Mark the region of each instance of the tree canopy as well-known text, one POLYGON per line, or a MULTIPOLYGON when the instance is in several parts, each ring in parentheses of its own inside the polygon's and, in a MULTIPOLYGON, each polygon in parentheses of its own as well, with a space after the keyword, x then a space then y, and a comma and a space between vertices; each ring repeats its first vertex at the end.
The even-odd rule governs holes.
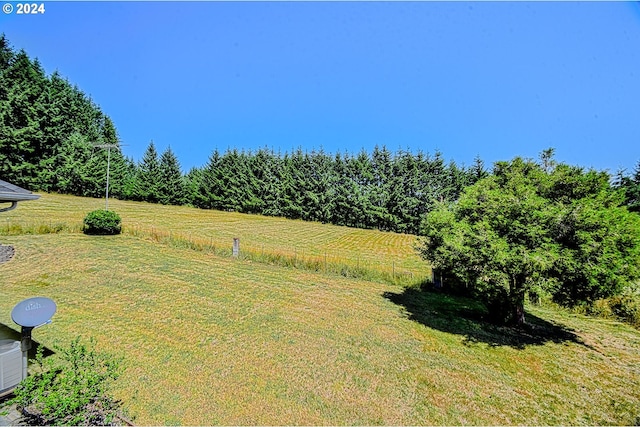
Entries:
POLYGON ((632 175, 628 176, 621 170, 617 175, 614 184, 616 187, 622 189, 625 195, 625 203, 628 207, 630 211, 636 212, 640 212, 640 160, 636 166, 632 175))
POLYGON ((484 302, 494 320, 518 324, 524 323, 524 302, 527 292, 546 291, 559 303, 569 305, 617 294, 631 280, 640 278, 640 218, 623 207, 623 194, 611 187, 609 174, 553 162, 547 152, 540 163, 519 158, 506 162, 497 162, 491 175, 464 189, 456 202, 440 202, 434 210, 426 216, 421 229, 423 236, 418 247, 420 255, 452 282, 469 290, 484 302))
MULTIPOLYGON (((224 153, 214 150, 206 164, 183 174, 177 157, 169 147, 160 154, 152 141, 139 162, 125 157, 116 149, 110 151, 110 195, 116 198, 168 204, 188 204, 202 208, 228 210, 323 222, 346 226, 418 234, 422 220, 438 203, 455 203, 464 188, 482 179, 492 178, 478 156, 469 167, 446 161, 441 152, 429 153, 403 151, 391 152, 384 146, 376 146, 371 153, 362 150, 356 154, 346 152, 330 153, 319 150, 304 151, 300 148, 284 154, 265 148, 253 152, 230 148, 224 153)), ((118 145, 117 129, 111 119, 85 94, 56 71, 47 77, 37 59, 30 59, 26 52, 13 50, 4 35, 0 35, 0 177, 34 191, 51 191, 82 196, 103 197, 106 181, 107 152, 95 145, 118 145)), ((640 195, 640 168, 632 177, 620 177, 618 187, 624 190, 625 202, 631 210, 638 210, 640 195)), ((575 172, 567 169, 553 190, 571 198, 575 172)), ((542 168, 547 175, 556 165, 553 160, 553 150, 548 150, 542 160, 542 168)))

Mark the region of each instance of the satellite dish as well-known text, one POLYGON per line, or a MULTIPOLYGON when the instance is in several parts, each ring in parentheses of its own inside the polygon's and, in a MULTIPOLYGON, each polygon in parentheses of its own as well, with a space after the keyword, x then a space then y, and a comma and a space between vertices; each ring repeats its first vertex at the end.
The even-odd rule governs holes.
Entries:
POLYGON ((36 327, 48 323, 53 315, 55 314, 57 307, 54 301, 45 297, 34 297, 22 301, 15 306, 11 313, 12 320, 17 324, 24 327, 36 327))

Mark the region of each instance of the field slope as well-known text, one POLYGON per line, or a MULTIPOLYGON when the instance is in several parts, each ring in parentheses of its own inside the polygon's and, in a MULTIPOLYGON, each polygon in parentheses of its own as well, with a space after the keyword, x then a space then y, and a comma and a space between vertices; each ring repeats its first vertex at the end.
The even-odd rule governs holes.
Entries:
MULTIPOLYGON (((387 273, 387 275, 414 281, 431 275, 428 265, 420 259, 413 248, 417 238, 412 235, 336 226, 314 222, 295 221, 281 218, 172 206, 109 199, 109 209, 118 213, 123 218, 123 229, 127 233, 161 240, 172 237, 190 241, 202 246, 226 249, 230 254, 234 238, 239 238, 241 251, 256 254, 278 255, 297 260, 312 259, 319 260, 322 268, 324 263, 339 264, 387 273)), ((11 225, 18 228, 29 229, 43 225, 52 227, 61 226, 79 231, 84 217, 89 211, 105 208, 105 200, 54 194, 43 194, 40 199, 20 204, 18 209, 4 213, 0 218, 0 232, 11 225)))
MULTIPOLYGON (((528 318, 536 325, 525 337, 506 329, 494 328, 476 319, 474 303, 382 282, 368 281, 235 259, 168 245, 134 235, 91 237, 69 231, 56 234, 0 235, 0 242, 17 247, 14 259, 0 266, 0 323, 17 329, 10 318, 11 308, 23 298, 40 295, 54 299, 59 307, 51 325, 34 330, 34 338, 47 346, 67 343, 78 335, 97 338, 99 348, 124 356, 125 374, 118 380, 116 394, 125 402, 139 424, 241 425, 302 424, 410 424, 414 425, 511 424, 631 424, 640 420, 640 331, 616 322, 598 320, 547 309, 528 307, 528 318)), ((157 219, 173 230, 187 225, 179 213, 189 209, 139 205, 141 222, 144 210, 166 209, 167 215, 157 219)), ((52 221, 80 221, 84 213, 64 212, 64 196, 52 196, 61 203, 58 211, 44 209, 40 214, 52 221)), ((287 228, 306 227, 305 223, 294 221, 287 228)), ((24 208, 25 219, 31 214, 24 203, 14 213, 24 208)), ((299 246, 309 245, 301 232, 299 246)))

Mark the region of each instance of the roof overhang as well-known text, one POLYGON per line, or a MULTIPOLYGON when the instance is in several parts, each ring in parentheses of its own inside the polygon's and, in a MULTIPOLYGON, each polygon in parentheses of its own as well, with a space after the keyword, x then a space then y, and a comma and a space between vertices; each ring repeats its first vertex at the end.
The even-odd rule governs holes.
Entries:
POLYGON ((4 193, 0 192, 0 203, 5 202, 13 202, 33 200, 39 199, 41 195, 33 194, 18 194, 4 193))
POLYGON ((22 188, 4 181, 0 180, 0 205, 4 203, 11 203, 10 207, 0 208, 0 212, 8 211, 16 208, 18 202, 23 201, 35 200, 41 197, 40 196, 22 188))

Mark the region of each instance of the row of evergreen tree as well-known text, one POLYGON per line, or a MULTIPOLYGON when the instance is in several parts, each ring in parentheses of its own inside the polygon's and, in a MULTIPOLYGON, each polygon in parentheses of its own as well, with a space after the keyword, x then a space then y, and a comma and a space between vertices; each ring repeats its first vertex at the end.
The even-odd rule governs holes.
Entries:
POLYGON ((440 152, 433 156, 406 152, 390 153, 385 147, 375 148, 372 154, 362 151, 357 155, 339 153, 331 155, 321 151, 304 152, 300 149, 281 155, 267 149, 261 149, 256 152, 247 152, 231 149, 222 154, 215 150, 204 167, 192 169, 185 177, 181 176, 179 164, 170 147, 159 157, 154 145, 150 143, 138 168, 132 194, 123 194, 125 198, 170 204, 189 204, 202 208, 244 212, 367 228, 416 233, 422 217, 437 200, 455 200, 462 189, 486 174, 481 160, 477 159, 472 168, 458 167, 453 161, 446 165, 440 152))
MULTIPOLYGON (((464 187, 472 184, 487 174, 482 161, 478 157, 470 167, 462 167, 453 162, 446 163, 441 153, 429 154, 400 151, 393 154, 384 147, 377 147, 371 152, 329 154, 321 151, 304 152, 300 149, 283 155, 266 149, 250 152, 229 149, 224 154, 214 150, 206 164, 183 175, 178 159, 169 147, 160 155, 151 141, 140 163, 126 157, 117 149, 108 151, 96 145, 118 144, 117 132, 110 118, 88 97, 56 72, 47 77, 37 59, 32 61, 23 50, 15 53, 3 34, 0 38, 0 178, 36 191, 49 191, 83 196, 102 197, 105 191, 107 155, 110 161, 110 195, 121 199, 180 205, 187 204, 202 208, 227 210, 410 233, 417 233, 423 216, 439 201, 456 199, 464 187)), ((640 165, 634 176, 618 175, 616 185, 626 190, 630 207, 637 209, 640 204, 640 165)))
POLYGON ((224 153, 213 152, 206 165, 183 175, 178 160, 170 148, 159 155, 152 141, 139 164, 123 156, 119 150, 106 150, 95 145, 118 144, 115 126, 92 100, 56 72, 48 77, 37 60, 31 60, 24 50, 14 52, 4 35, 0 37, 0 177, 33 190, 58 192, 83 196, 102 197, 106 186, 106 160, 110 157, 110 194, 118 198, 168 204, 190 204, 201 208, 229 210, 405 232, 416 232, 422 216, 436 200, 454 200, 462 189, 485 174, 482 163, 478 158, 474 167, 468 169, 445 163, 440 152, 433 156, 403 152, 392 154, 384 147, 375 149, 371 155, 367 153, 330 155, 322 151, 304 152, 300 149, 283 155, 264 149, 253 152, 230 150, 224 153))
POLYGON ((623 170, 617 172, 614 178, 613 187, 622 189, 625 193, 625 203, 630 211, 640 213, 640 162, 639 160, 632 174, 628 174, 623 170))

